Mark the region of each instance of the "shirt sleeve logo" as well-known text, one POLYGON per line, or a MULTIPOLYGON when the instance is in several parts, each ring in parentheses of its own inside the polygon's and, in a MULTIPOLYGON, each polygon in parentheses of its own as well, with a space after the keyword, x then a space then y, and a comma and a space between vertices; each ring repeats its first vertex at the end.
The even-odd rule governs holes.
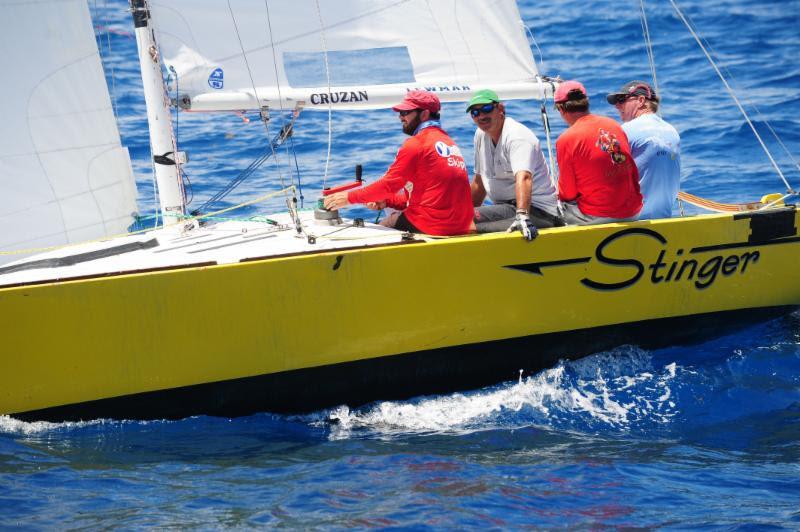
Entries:
POLYGON ((451 154, 451 146, 448 146, 445 142, 441 141, 437 141, 435 144, 435 149, 441 157, 449 157, 451 154))
POLYGON ((434 146, 438 155, 444 158, 447 158, 448 166, 454 167, 466 170, 466 165, 460 150, 457 145, 448 145, 443 141, 437 141, 434 146))
POLYGON ((601 128, 599 131, 599 136, 596 145, 598 147, 603 151, 609 154, 614 164, 623 164, 627 159, 626 155, 622 151, 620 143, 614 134, 601 128))

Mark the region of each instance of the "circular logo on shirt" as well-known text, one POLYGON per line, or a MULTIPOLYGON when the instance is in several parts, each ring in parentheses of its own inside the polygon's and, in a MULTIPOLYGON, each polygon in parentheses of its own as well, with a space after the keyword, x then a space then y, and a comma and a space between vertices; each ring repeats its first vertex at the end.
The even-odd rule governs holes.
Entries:
POLYGON ((445 142, 441 141, 437 141, 435 144, 435 148, 438 154, 442 157, 449 157, 451 154, 451 147, 446 144, 445 142))

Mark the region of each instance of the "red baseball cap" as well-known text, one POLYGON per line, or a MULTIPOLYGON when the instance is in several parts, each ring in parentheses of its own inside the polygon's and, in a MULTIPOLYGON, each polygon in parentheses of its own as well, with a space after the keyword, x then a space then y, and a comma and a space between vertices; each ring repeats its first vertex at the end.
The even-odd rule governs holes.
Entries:
POLYGON ((433 113, 439 112, 441 106, 439 98, 434 94, 425 90, 413 90, 408 92, 402 102, 391 109, 394 111, 408 111, 418 109, 427 110, 433 113))
POLYGON ((560 84, 556 90, 554 96, 554 103, 563 103, 571 99, 588 98, 585 88, 580 82, 573 80, 567 81, 560 84), (580 96, 572 92, 574 91, 579 91, 580 96), (570 99, 570 93, 574 94, 570 99))

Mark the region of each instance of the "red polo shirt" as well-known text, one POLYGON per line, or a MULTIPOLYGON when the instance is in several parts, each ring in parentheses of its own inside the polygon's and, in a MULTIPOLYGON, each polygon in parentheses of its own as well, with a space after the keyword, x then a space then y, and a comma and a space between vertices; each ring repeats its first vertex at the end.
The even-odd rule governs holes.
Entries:
POLYGON ((575 202, 582 213, 595 216, 614 218, 627 218, 635 216, 643 206, 639 185, 639 174, 632 155, 627 137, 619 124, 611 118, 589 114, 580 118, 559 137, 556 145, 559 170, 558 194, 561 201, 575 202))
POLYGON ((409 222, 421 231, 433 235, 455 235, 468 233, 473 217, 473 209, 466 165, 459 149, 451 138, 440 128, 434 126, 423 129, 405 141, 399 150, 395 160, 383 177, 366 187, 350 191, 347 198, 350 203, 360 203, 387 201, 388 205, 402 210, 409 222))

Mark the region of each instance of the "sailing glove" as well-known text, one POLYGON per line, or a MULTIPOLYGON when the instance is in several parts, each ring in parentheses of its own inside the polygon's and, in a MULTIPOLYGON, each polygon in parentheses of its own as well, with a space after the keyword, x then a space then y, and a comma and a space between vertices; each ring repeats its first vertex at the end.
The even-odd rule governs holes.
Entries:
POLYGON ((533 241, 538 235, 538 231, 536 227, 530 219, 527 211, 523 210, 517 210, 516 213, 515 220, 508 229, 507 232, 512 232, 519 229, 526 241, 533 241))

